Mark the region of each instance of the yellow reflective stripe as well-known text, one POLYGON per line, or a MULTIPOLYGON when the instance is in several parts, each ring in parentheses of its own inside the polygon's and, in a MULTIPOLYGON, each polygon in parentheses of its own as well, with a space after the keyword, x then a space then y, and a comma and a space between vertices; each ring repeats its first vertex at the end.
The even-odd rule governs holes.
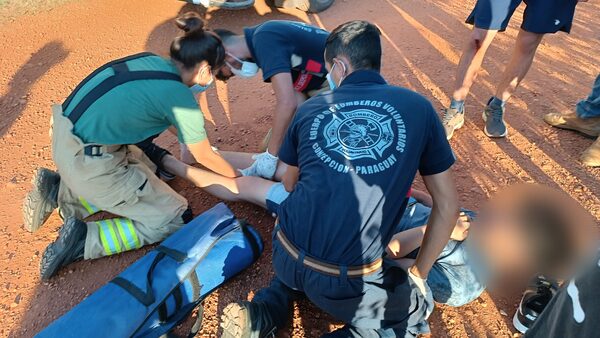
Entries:
POLYGON ((115 244, 116 250, 117 253, 123 252, 119 241, 117 237, 116 233, 114 229, 114 225, 112 221, 110 220, 106 220, 111 237, 115 244))
POLYGON ((108 240, 104 231, 104 226, 99 222, 95 222, 98 226, 98 230, 100 237, 101 243, 103 247, 106 254, 107 255, 112 255, 113 253, 109 245, 108 240))
POLYGON ((123 226, 120 219, 118 218, 112 220, 116 224, 119 234, 126 249, 127 250, 131 250, 130 241, 124 230, 123 226))
POLYGON ((135 248, 140 248, 141 246, 141 244, 139 240, 132 222, 131 219, 127 218, 125 218, 126 223, 131 235, 132 235, 134 244, 135 244, 135 248))
POLYGON ((92 207, 86 200, 81 197, 79 197, 79 201, 88 212, 88 213, 92 214, 95 213, 94 209, 92 207))

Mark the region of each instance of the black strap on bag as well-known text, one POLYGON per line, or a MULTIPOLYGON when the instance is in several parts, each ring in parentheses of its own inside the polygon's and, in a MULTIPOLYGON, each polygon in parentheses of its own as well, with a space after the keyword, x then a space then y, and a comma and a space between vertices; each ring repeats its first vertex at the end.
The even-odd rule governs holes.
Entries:
POLYGON ((181 77, 177 74, 164 71, 130 71, 126 62, 135 59, 155 55, 151 53, 141 53, 111 62, 99 68, 83 80, 63 104, 63 110, 65 110, 71 102, 80 88, 100 72, 108 68, 112 68, 115 74, 107 78, 85 95, 77 104, 68 116, 74 126, 83 114, 91 105, 108 92, 121 85, 132 81, 143 80, 168 80, 182 82, 181 77))
POLYGON ((155 302, 155 298, 154 293, 152 286, 152 278, 154 269, 163 258, 167 256, 164 252, 159 252, 152 263, 147 273, 147 277, 146 290, 144 291, 137 286, 131 282, 121 277, 114 278, 111 282, 119 286, 125 290, 138 300, 138 301, 146 306, 149 306, 155 302))
POLYGON ((254 261, 258 259, 260 257, 261 253, 257 240, 253 233, 251 233, 247 226, 247 222, 244 220, 240 220, 240 227, 245 237, 248 241, 250 245, 251 249, 253 253, 253 259, 254 261))

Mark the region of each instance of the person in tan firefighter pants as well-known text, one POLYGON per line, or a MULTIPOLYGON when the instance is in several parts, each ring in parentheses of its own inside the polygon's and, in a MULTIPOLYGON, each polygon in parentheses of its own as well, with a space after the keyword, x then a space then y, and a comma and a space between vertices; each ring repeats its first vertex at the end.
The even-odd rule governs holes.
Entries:
POLYGON ((161 162, 170 153, 150 142, 144 142, 172 127, 180 142, 186 145, 196 161, 213 171, 206 171, 208 185, 222 184, 235 192, 232 178, 237 176, 237 171, 211 148, 204 129, 204 118, 192 93, 190 86, 205 88, 213 81, 212 72, 223 64, 225 53, 222 43, 217 35, 203 29, 203 21, 196 15, 186 14, 175 21, 186 33, 172 42, 169 60, 149 53, 144 53, 113 61, 97 69, 78 86, 62 105, 53 105, 52 147, 54 161, 59 173, 44 168, 38 169, 34 177, 34 187, 24 201, 24 224, 26 229, 33 232, 40 227, 57 206, 64 222, 57 239, 47 247, 43 255, 40 268, 41 278, 46 280, 53 276, 61 267, 81 258, 92 259, 115 254, 160 241, 193 218, 185 198, 179 195, 156 175, 165 171, 161 162), (102 210, 118 216, 104 220, 84 222, 87 217, 102 210))

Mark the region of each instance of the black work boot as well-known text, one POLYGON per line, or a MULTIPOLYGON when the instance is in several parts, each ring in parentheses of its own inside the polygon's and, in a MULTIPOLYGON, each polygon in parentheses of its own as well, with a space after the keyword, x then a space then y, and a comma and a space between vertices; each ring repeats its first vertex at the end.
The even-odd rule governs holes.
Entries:
POLYGON ((38 230, 45 222, 51 214, 58 206, 57 199, 60 181, 60 177, 58 173, 46 168, 38 168, 35 173, 32 182, 33 188, 26 196, 23 202, 23 220, 25 229, 31 232, 38 230))
POLYGON ((145 142, 137 144, 137 145, 156 166, 157 166, 156 175, 160 178, 166 181, 173 180, 176 176, 165 169, 162 162, 163 158, 167 155, 172 155, 169 151, 151 142, 145 142))
POLYGON ((42 280, 48 280, 57 273, 60 268, 83 258, 87 229, 86 223, 73 217, 68 217, 59 231, 59 235, 57 239, 47 247, 42 257, 40 268, 40 273, 42 280))
POLYGON ((248 302, 230 303, 225 309, 222 316, 220 325, 223 329, 222 338, 260 338, 275 337, 277 329, 270 315, 265 307, 262 303, 248 302))

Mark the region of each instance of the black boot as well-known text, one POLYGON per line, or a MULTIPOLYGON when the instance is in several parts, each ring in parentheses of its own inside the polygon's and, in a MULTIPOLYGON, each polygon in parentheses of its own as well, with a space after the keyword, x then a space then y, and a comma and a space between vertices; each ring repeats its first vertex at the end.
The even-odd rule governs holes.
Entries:
POLYGON ((42 257, 40 268, 40 273, 42 280, 48 280, 57 273, 60 268, 83 258, 85 243, 87 232, 87 224, 84 222, 73 217, 68 217, 62 227, 59 231, 59 235, 57 239, 47 247, 42 257))
POLYGON ((36 172, 32 180, 33 188, 26 196, 23 203, 23 220, 25 229, 31 232, 38 230, 45 222, 51 214, 58 206, 57 199, 60 181, 59 174, 51 170, 44 168, 39 168, 36 172))
POLYGON ((164 156, 169 155, 173 155, 165 149, 158 146, 154 143, 147 141, 136 144, 157 167, 156 175, 160 178, 166 181, 173 180, 176 176, 165 169, 162 163, 164 156))
POLYGON ((262 303, 256 302, 241 302, 229 304, 224 310, 221 320, 221 326, 223 330, 222 338, 260 338, 275 337, 277 329, 267 309, 262 303))

